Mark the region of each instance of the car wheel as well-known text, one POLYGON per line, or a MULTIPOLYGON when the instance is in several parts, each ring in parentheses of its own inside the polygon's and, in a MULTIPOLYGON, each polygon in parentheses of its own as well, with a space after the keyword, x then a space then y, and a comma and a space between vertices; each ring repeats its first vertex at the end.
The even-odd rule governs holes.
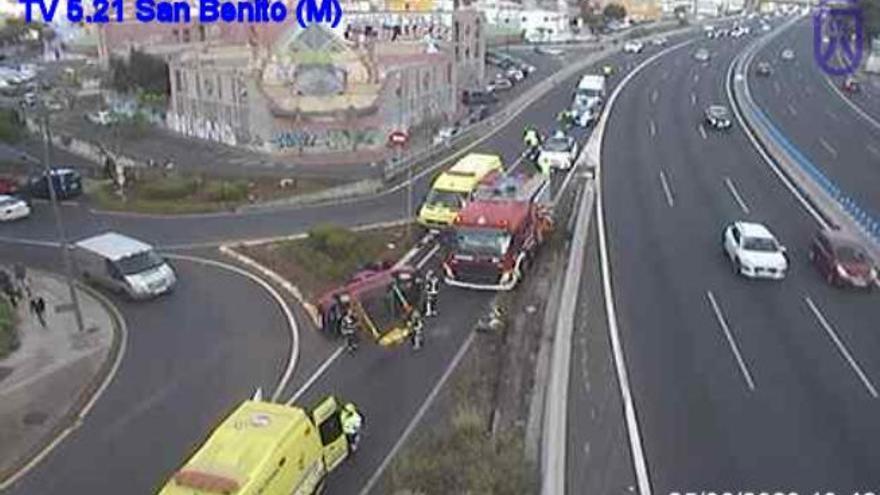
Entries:
POLYGON ((734 258, 733 262, 734 272, 737 275, 743 276, 742 268, 742 264, 738 258, 734 258))

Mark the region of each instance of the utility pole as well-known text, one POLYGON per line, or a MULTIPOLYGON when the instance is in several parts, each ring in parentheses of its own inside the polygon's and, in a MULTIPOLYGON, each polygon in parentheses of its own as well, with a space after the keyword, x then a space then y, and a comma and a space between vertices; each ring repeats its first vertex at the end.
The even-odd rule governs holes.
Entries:
POLYGON ((51 138, 49 122, 49 114, 41 94, 38 103, 42 111, 41 119, 43 126, 44 150, 44 166, 49 194, 55 217, 57 234, 62 252, 62 256, 65 266, 65 274, 73 307, 78 331, 83 334, 85 327, 74 280, 72 263, 62 217, 55 188, 55 182, 51 165, 51 138))

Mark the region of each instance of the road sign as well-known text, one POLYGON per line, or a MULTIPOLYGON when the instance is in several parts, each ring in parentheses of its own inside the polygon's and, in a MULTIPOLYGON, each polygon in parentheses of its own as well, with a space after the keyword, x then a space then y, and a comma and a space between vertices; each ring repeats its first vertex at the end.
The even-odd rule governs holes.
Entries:
POLYGON ((408 135, 405 131, 399 130, 395 130, 390 133, 388 137, 389 143, 393 146, 405 146, 408 141, 408 135))

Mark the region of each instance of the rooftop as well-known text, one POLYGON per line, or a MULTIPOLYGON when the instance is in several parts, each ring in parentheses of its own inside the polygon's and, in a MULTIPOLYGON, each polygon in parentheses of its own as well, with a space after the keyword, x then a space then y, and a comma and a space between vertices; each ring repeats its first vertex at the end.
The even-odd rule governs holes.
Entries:
POLYGON ((131 255, 140 252, 152 249, 152 247, 138 240, 113 232, 103 234, 80 241, 76 245, 81 248, 88 250, 112 260, 117 260, 131 255))

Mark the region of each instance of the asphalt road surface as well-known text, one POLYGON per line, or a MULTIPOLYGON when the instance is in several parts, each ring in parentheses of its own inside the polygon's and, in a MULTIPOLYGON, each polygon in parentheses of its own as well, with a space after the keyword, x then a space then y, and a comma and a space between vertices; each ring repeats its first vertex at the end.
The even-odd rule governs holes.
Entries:
MULTIPOLYGON (((872 126, 852 109, 838 92, 831 87, 822 69, 813 58, 811 19, 807 18, 769 43, 756 56, 755 61, 767 60, 776 68, 771 77, 750 76, 750 87, 756 102, 791 142, 848 195, 876 218, 880 218, 880 146, 880 127, 872 126), (790 61, 781 60, 779 54, 786 48, 794 50, 796 58, 790 61)), ((863 81, 864 92, 851 97, 854 102, 876 118, 880 115, 880 100, 872 96, 878 93, 871 82, 863 81)), ((842 80, 836 77, 832 82, 839 87, 842 80)))
MULTIPOLYGON (((726 133, 700 129, 703 108, 711 102, 725 103, 724 78, 731 59, 748 41, 724 39, 717 41, 704 40, 662 58, 636 77, 624 91, 611 114, 603 152, 603 187, 616 309, 650 476, 655 493, 744 490, 853 493, 880 487, 878 403, 872 387, 880 378, 880 339, 875 331, 880 312, 877 296, 829 288, 806 260, 808 240, 818 227, 766 166, 738 127, 726 133), (765 222, 789 248, 793 266, 783 282, 748 281, 735 275, 721 248, 722 227, 737 218, 765 222), (700 44, 714 52, 709 65, 696 64, 691 55, 700 44)), ((811 120, 799 117, 807 129, 811 120)))

